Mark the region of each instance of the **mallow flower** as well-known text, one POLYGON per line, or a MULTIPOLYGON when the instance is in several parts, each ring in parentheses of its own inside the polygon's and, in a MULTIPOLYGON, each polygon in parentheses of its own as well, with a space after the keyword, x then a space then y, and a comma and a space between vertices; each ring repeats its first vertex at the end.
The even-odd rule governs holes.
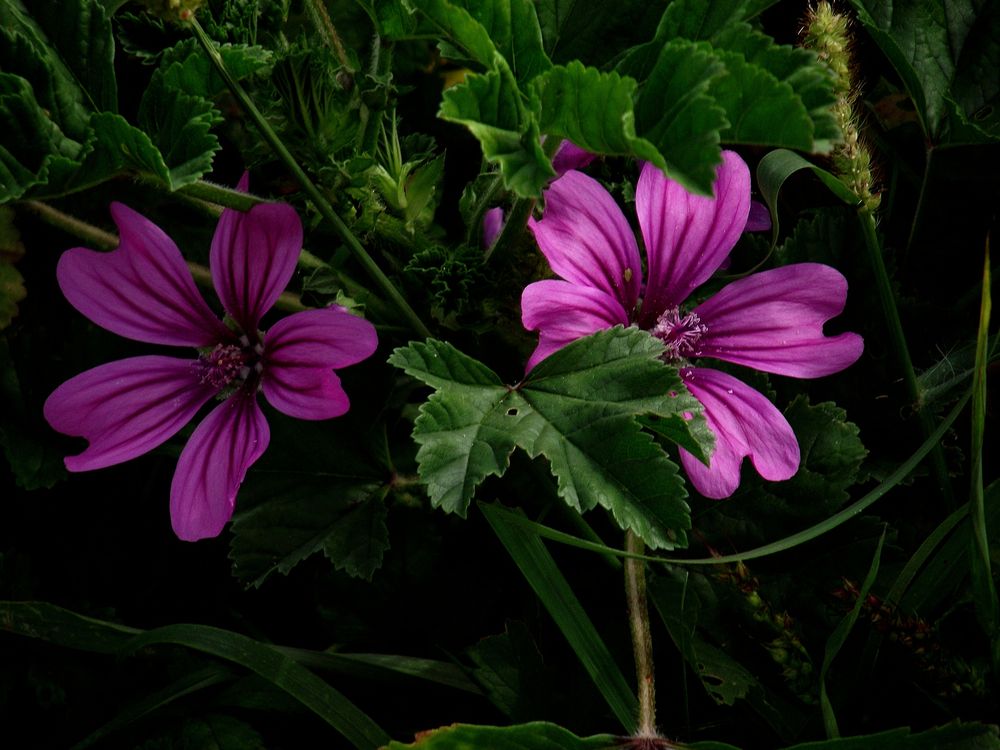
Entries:
POLYGON ((158 226, 123 204, 113 203, 110 210, 120 234, 119 248, 107 253, 79 247, 64 252, 57 265, 57 280, 68 301, 92 322, 123 337, 154 344, 197 348, 194 359, 155 355, 133 357, 98 366, 62 383, 44 404, 44 417, 59 432, 88 439, 90 445, 81 453, 64 459, 69 471, 87 471, 117 464, 149 452, 177 433, 208 401, 218 401, 195 429, 181 453, 170 488, 171 523, 178 538, 191 541, 218 535, 233 513, 236 495, 249 467, 262 455, 269 443, 269 426, 256 398, 259 390, 278 411, 305 420, 327 419, 346 413, 350 404, 334 370, 370 357, 378 344, 373 324, 336 307, 298 312, 275 322, 264 334, 258 325, 291 279, 302 244, 302 225, 293 208, 282 204, 259 204, 246 213, 226 208, 217 224, 210 251, 211 277, 227 317, 221 321, 201 296, 176 244, 158 226))
POLYGON ((646 279, 635 236, 617 203, 597 181, 577 171, 568 171, 546 189, 544 217, 528 222, 540 249, 559 278, 535 282, 526 287, 522 295, 522 323, 541 337, 527 364, 528 369, 569 342, 613 325, 636 325, 660 339, 666 347, 665 360, 677 364, 685 385, 703 406, 706 419, 717 440, 708 466, 682 448, 681 461, 695 488, 707 498, 726 498, 738 488, 743 457, 748 457, 763 478, 775 481, 791 478, 798 469, 800 454, 796 437, 786 419, 767 398, 728 373, 701 365, 700 358, 714 358, 766 372, 801 378, 818 378, 846 368, 861 356, 864 340, 855 333, 824 336, 823 324, 844 310, 848 283, 837 270, 819 263, 799 263, 757 273, 732 282, 696 306, 684 306, 686 299, 721 266, 747 225, 751 206, 749 168, 736 153, 725 151, 714 185, 714 198, 693 195, 652 165, 644 164, 634 198, 646 253, 646 279))

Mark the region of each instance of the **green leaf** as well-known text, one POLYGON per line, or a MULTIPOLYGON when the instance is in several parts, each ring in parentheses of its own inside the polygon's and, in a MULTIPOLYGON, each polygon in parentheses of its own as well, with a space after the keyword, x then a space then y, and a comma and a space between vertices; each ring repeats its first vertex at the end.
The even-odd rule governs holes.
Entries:
POLYGON ((273 430, 295 432, 284 436, 283 444, 291 447, 283 453, 278 450, 265 458, 250 474, 241 492, 240 510, 234 516, 230 554, 233 574, 249 586, 258 587, 274 573, 286 574, 309 556, 322 552, 336 568, 356 577, 371 579, 389 545, 384 498, 387 471, 374 464, 358 447, 350 424, 329 425, 321 423, 297 424, 293 427, 276 420, 273 430))
POLYGON ((464 83, 448 88, 444 94, 439 115, 443 119, 465 125, 479 141, 486 159, 499 165, 505 187, 523 197, 536 197, 555 175, 550 162, 542 150, 538 125, 534 113, 528 111, 522 102, 522 96, 509 68, 501 57, 497 56, 495 62, 497 67, 482 75, 474 74, 468 75, 464 83))
POLYGON ((741 22, 745 17, 745 7, 747 3, 743 0, 673 0, 666 8, 656 29, 654 41, 665 41, 676 38, 682 38, 692 40, 709 40, 728 26, 741 22))
POLYGON ((104 653, 137 652, 148 647, 167 644, 180 645, 239 665, 259 675, 293 697, 339 732, 358 750, 374 750, 389 741, 388 735, 343 695, 274 646, 256 641, 240 634, 208 626, 187 624, 171 625, 147 631, 143 631, 83 616, 45 602, 6 602, 0 602, 0 628, 6 631, 68 647, 104 653))
POLYGON ((601 68, 620 50, 648 37, 647 29, 653 28, 662 12, 660 4, 639 0, 622 0, 613 3, 606 0, 535 0, 546 52, 556 62, 565 63, 575 60, 601 68))
POLYGON ((640 428, 634 415, 653 414, 679 428, 702 417, 700 405, 686 392, 675 370, 660 361, 662 344, 644 332, 618 327, 576 341, 540 363, 519 386, 507 388, 491 370, 445 343, 434 340, 395 350, 388 361, 438 390, 421 408, 412 434, 421 447, 417 455, 420 476, 427 484, 433 505, 464 515, 477 487, 487 476, 504 474, 515 445, 533 457, 546 456, 558 481, 558 494, 580 513, 599 505, 608 509, 622 529, 631 529, 653 548, 684 547, 689 520, 686 493, 676 467, 640 428))
POLYGON ((649 596, 676 646, 685 660, 694 670, 706 691, 717 703, 732 706, 736 700, 745 698, 750 690, 759 684, 753 675, 733 658, 705 641, 697 635, 696 629, 700 604, 696 593, 687 585, 690 574, 686 571, 679 571, 674 575, 666 576, 658 575, 649 584, 649 596))
POLYGON ((779 149, 766 154, 758 164, 756 175, 761 194, 769 208, 772 221, 772 241, 776 242, 779 236, 779 222, 777 206, 779 192, 785 181, 793 174, 803 169, 810 169, 834 195, 848 205, 858 205, 859 199, 841 180, 831 173, 813 164, 794 152, 783 149, 779 149))
POLYGON ((14 222, 14 210, 8 206, 0 206, 0 331, 6 328, 18 313, 18 305, 27 295, 23 277, 13 264, 23 257, 25 250, 20 238, 20 234, 14 222))
POLYGON ((50 107, 44 97, 52 95, 52 117, 69 136, 82 140, 89 111, 117 111, 117 97, 113 62, 114 46, 110 21, 101 3, 96 0, 67 0, 63 2, 32 3, 32 12, 28 12, 21 0, 0 0, 0 28, 4 29, 4 42, 0 47, 7 47, 11 35, 19 35, 34 52, 28 56, 23 44, 0 54, 0 70, 23 75, 43 93, 44 106, 50 107), (21 59, 12 58, 16 53, 21 59))
POLYGON ((491 702, 509 718, 515 721, 522 721, 542 714, 537 708, 544 702, 543 660, 526 626, 518 622, 509 622, 504 634, 486 637, 468 649, 468 655, 476 665, 473 675, 491 702))
POLYGON ((588 738, 581 738, 554 724, 543 722, 531 723, 507 727, 482 726, 457 724, 420 734, 420 738, 413 743, 391 742, 383 750, 471 750, 475 749, 506 750, 606 750, 618 744, 615 737, 608 735, 601 735, 588 738))
POLYGON ((32 187, 45 182, 49 171, 56 163, 69 163, 81 153, 81 145, 65 136, 56 124, 47 117, 43 109, 35 99, 31 84, 23 78, 12 74, 0 72, 0 126, 5 134, 4 141, 0 146, 0 201, 5 202, 19 198, 32 187))
MULTIPOLYGON (((836 100, 834 76, 827 66, 819 62, 815 53, 804 48, 777 44, 769 37, 742 23, 725 27, 711 40, 714 47, 739 54, 748 62, 770 73, 774 78, 790 87, 807 112, 811 125, 812 145, 808 150, 816 152, 828 152, 841 135, 832 108, 836 100)), ((761 141, 769 145, 781 145, 774 141, 761 141)), ((733 114, 727 110, 731 121, 733 114)))
MULTIPOLYGON (((165 52, 159 69, 165 88, 178 90, 192 96, 207 99, 213 99, 228 90, 228 86, 195 39, 186 39, 165 52)), ((273 56, 271 51, 259 46, 240 44, 221 44, 216 47, 227 69, 236 81, 240 81, 257 74, 264 73, 271 65, 273 56)))
POLYGON ((435 35, 443 40, 442 53, 448 58, 473 60, 488 69, 495 66, 495 57, 498 52, 506 61, 518 81, 527 81, 550 67, 551 63, 543 50, 541 33, 534 5, 530 0, 412 0, 414 5, 435 35))
POLYGON ((614 72, 606 73, 574 61, 565 66, 557 66, 532 81, 532 88, 540 103, 540 129, 548 135, 566 138, 587 151, 610 155, 630 155, 655 163, 663 169, 667 164, 652 143, 636 136, 634 107, 637 85, 633 79, 621 76, 614 72))
POLYGON ((1000 750, 1000 733, 997 726, 972 723, 964 724, 957 722, 917 733, 906 727, 868 735, 797 744, 784 750, 882 750, 1000 750))
POLYGON ((890 0, 851 0, 860 21, 897 71, 913 100, 926 133, 934 141, 957 141, 948 134, 949 110, 954 106, 965 123, 981 118, 979 131, 993 140, 1000 138, 1000 118, 993 115, 1000 101, 1000 48, 995 42, 1000 36, 1000 5, 979 0, 921 0, 917 2, 895 3, 890 0))
POLYGON ((730 126, 724 109, 717 104, 709 91, 715 80, 726 72, 723 63, 704 46, 681 40, 674 40, 663 46, 647 76, 635 76, 627 65, 618 67, 620 72, 644 79, 635 108, 635 129, 638 136, 652 143, 663 156, 666 166, 665 172, 690 190, 705 195, 711 195, 717 167, 721 162, 720 132, 730 126))
POLYGON ((210 102, 203 98, 186 94, 177 89, 170 88, 163 75, 158 70, 153 76, 141 100, 138 116, 141 127, 150 134, 168 169, 168 187, 173 190, 196 181, 211 170, 215 153, 220 147, 218 140, 210 131, 213 125, 223 120, 210 102))
POLYGON ((508 520, 513 512, 498 505, 480 504, 483 514, 543 605, 552 617, 619 721, 627 731, 634 731, 638 709, 638 702, 607 647, 545 546, 531 528, 508 520))
POLYGON ((878 573, 882 549, 885 539, 885 530, 884 528, 876 548, 870 568, 863 582, 851 611, 840 621, 828 638, 825 646, 824 657, 819 676, 820 688, 820 704, 825 728, 828 738, 840 737, 836 716, 826 688, 826 678, 832 662, 846 641, 868 596, 869 591, 874 583, 878 573))

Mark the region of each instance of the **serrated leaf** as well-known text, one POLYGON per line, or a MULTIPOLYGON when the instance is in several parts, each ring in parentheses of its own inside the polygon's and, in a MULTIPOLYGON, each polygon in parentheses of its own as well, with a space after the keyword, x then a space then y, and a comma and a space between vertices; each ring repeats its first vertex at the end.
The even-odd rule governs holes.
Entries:
POLYGON ((32 3, 30 14, 20 0, 0 0, 0 27, 7 30, 4 34, 17 33, 26 39, 34 51, 33 59, 5 60, 2 69, 7 72, 22 73, 20 65, 40 75, 39 62, 45 68, 43 90, 53 95, 58 108, 52 115, 69 136, 82 140, 88 111, 117 111, 116 83, 113 63, 114 45, 110 20, 99 0, 67 0, 63 2, 32 3))
MULTIPOLYGON (((195 39, 186 39, 163 53, 160 70, 165 88, 178 90, 195 97, 211 99, 228 90, 227 84, 195 39)), ((273 55, 271 51, 259 46, 240 44, 221 44, 216 46, 226 68, 235 80, 240 81, 266 70, 271 64, 273 55)))
MULTIPOLYGON (((274 573, 288 574, 298 563, 321 551, 335 568, 355 577, 371 579, 389 545, 384 499, 387 474, 358 449, 351 425, 314 423, 299 426, 280 443, 287 450, 270 453, 250 475, 241 491, 240 508, 234 516, 229 554, 233 575, 249 586, 258 587, 274 573)), ((274 430, 292 429, 276 420, 274 430)))
POLYGON ((686 424, 684 412, 701 415, 701 407, 685 390, 676 372, 661 362, 662 344, 642 331, 617 327, 576 341, 540 363, 520 385, 505 387, 492 371, 443 342, 431 340, 395 350, 388 361, 438 390, 421 408, 412 433, 421 447, 417 455, 421 479, 427 483, 433 505, 464 515, 477 487, 487 476, 504 474, 514 447, 520 447, 533 457, 546 456, 557 479, 559 495, 572 507, 582 512, 599 505, 609 510, 622 529, 632 529, 652 547, 669 548, 686 545, 685 531, 690 523, 683 484, 676 467, 640 428, 635 415, 654 414, 679 426, 686 424))
POLYGON ((152 138, 168 170, 167 186, 172 190, 194 182, 211 170, 214 156, 220 145, 215 135, 210 132, 213 125, 222 121, 221 116, 209 101, 201 97, 189 95, 169 86, 164 75, 157 71, 153 76, 140 103, 138 116, 140 125, 152 138))
MULTIPOLYGON (((716 167, 721 163, 720 132, 730 126, 725 113, 709 92, 713 82, 726 71, 722 62, 703 46, 681 40, 674 40, 663 46, 643 83, 635 107, 635 129, 638 136, 654 144, 665 160, 667 174, 694 192, 710 196, 716 173, 716 167)), ((635 76, 627 63, 620 71, 635 76)))
POLYGON ((554 724, 543 722, 533 722, 509 727, 481 726, 457 724, 423 733, 414 743, 391 742, 382 750, 469 750, 475 749, 506 750, 607 750, 619 744, 616 738, 611 735, 601 735, 588 738, 581 738, 554 724))
POLYGON ((636 136, 634 107, 637 85, 633 79, 587 67, 578 61, 574 61, 565 66, 557 66, 532 81, 532 87, 540 102, 540 129, 548 135, 566 138, 587 151, 610 155, 633 155, 640 159, 651 161, 662 168, 667 164, 651 142, 636 136))
POLYGON ((723 110, 731 126, 722 130, 721 139, 728 143, 777 146, 808 151, 814 150, 813 124, 806 107, 789 84, 780 80, 763 68, 747 61, 742 54, 715 49, 714 53, 726 66, 727 75, 713 79, 709 92, 723 110))
POLYGON ((413 0, 413 5, 434 35, 442 39, 442 53, 448 58, 474 61, 487 68, 493 67, 496 54, 500 53, 519 81, 527 81, 550 67, 551 63, 543 49, 541 32, 533 3, 529 0, 413 0))
POLYGON ((483 75, 473 74, 467 76, 464 83, 446 89, 438 115, 443 119, 465 125, 479 141, 485 157, 490 161, 499 165, 505 187, 523 197, 539 196, 543 188, 556 174, 542 150, 538 125, 534 113, 527 111, 521 99, 522 95, 506 62, 498 54, 494 60, 496 67, 483 75))
POLYGON ((976 120, 982 110, 988 114, 979 124, 989 128, 979 130, 990 139, 1000 138, 1000 118, 987 116, 1000 105, 1000 47, 995 43, 1000 36, 1000 4, 977 0, 923 0, 919 2, 895 3, 890 0, 851 0, 861 22, 896 70, 914 101, 925 131, 933 141, 950 140, 947 130, 950 102, 954 102, 958 112, 966 123, 976 120))
POLYGON ((0 201, 5 202, 19 198, 32 187, 45 182, 50 168, 57 162, 70 160, 80 154, 81 145, 65 136, 55 123, 47 117, 43 109, 35 99, 30 83, 22 77, 0 72, 0 126, 5 134, 3 143, 0 147, 0 201))
POLYGON ((731 706, 736 700, 745 698, 750 690, 759 685, 754 675, 726 653, 703 640, 696 632, 700 604, 697 594, 688 586, 689 572, 679 571, 672 576, 657 576, 648 585, 649 596, 676 646, 685 660, 694 670, 707 693, 718 703, 731 706))
POLYGON ((812 123, 813 146, 808 150, 820 152, 828 151, 841 134, 832 110, 836 97, 834 90, 834 77, 828 67, 819 62, 815 53, 804 48, 777 44, 769 37, 755 30, 747 24, 742 23, 725 27, 711 39, 713 47, 737 53, 743 56, 746 61, 767 71, 780 81, 789 85, 806 110, 812 123))

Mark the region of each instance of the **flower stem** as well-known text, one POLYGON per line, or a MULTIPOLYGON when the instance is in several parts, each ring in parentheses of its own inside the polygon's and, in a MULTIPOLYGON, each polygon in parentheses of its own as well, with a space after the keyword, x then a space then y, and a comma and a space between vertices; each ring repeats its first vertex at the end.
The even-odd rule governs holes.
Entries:
MULTIPOLYGON (((879 298, 895 355, 902 373, 908 399, 917 412, 925 438, 934 432, 934 425, 928 413, 921 408, 919 387, 900 318, 884 261, 877 233, 875 216, 869 209, 861 208, 858 214, 869 258, 875 277, 879 298)), ((931 463, 939 489, 947 507, 954 509, 955 503, 946 463, 941 445, 937 442, 930 452, 931 463)))
MULTIPOLYGON (((634 558, 626 558, 624 562, 626 595, 635 662, 638 687, 639 711, 637 737, 644 738, 653 738, 658 736, 656 729, 654 668, 648 607, 646 596, 645 562, 634 558)), ((644 553, 644 545, 643 540, 631 531, 626 531, 625 541, 626 551, 639 555, 644 553)))
POLYGON ((375 262, 285 146, 243 88, 229 73, 214 43, 203 30, 196 18, 192 17, 189 22, 194 34, 208 55, 214 66, 226 82, 230 90, 240 103, 246 113, 255 124, 263 137, 299 183, 312 201, 323 218, 329 222, 363 268, 394 304, 418 334, 423 337, 431 337, 431 332, 407 302, 401 293, 375 262))
POLYGON ((21 201, 20 205, 35 213, 42 221, 84 241, 98 249, 109 250, 115 249, 119 243, 119 237, 65 213, 43 202, 34 200, 21 201))
MULTIPOLYGON (((484 261, 488 261, 493 254, 502 254, 510 250, 519 240, 523 233, 536 202, 536 198, 517 198, 507 216, 502 231, 493 246, 487 249, 484 255, 484 261)), ((562 139, 549 136, 542 145, 543 152, 550 160, 556 154, 562 139)))

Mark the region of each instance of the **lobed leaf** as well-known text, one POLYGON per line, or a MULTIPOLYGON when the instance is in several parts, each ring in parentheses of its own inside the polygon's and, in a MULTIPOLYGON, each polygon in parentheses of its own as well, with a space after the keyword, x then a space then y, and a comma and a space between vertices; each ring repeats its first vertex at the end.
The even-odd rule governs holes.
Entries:
POLYGON ((395 350, 388 361, 438 389, 421 408, 414 427, 420 476, 427 485, 433 505, 464 515, 479 484, 488 476, 501 476, 507 469, 513 448, 520 447, 533 457, 546 456, 558 481, 558 493, 570 506, 581 512, 600 505, 608 510, 623 529, 632 529, 652 547, 669 548, 685 545, 690 522, 684 486, 675 466, 636 421, 636 415, 655 415, 676 430, 687 430, 690 441, 702 440, 700 405, 685 391, 676 371, 661 362, 662 344, 641 331, 617 327, 576 341, 540 363, 520 385, 508 389, 492 371, 445 343, 432 340, 395 350))

